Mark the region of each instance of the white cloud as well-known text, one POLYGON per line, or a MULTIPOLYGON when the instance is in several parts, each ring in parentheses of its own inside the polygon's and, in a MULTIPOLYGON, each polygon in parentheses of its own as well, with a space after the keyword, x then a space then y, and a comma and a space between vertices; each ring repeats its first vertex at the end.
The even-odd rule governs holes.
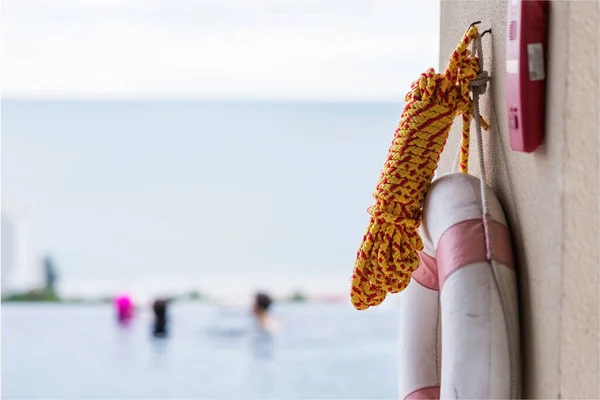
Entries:
POLYGON ((360 1, 298 2, 267 0, 253 2, 242 0, 213 1, 105 0, 4 0, 3 5, 2 42, 2 83, 4 96, 52 97, 211 97, 332 99, 343 98, 397 98, 420 72, 438 62, 438 14, 429 12, 440 7, 432 0, 417 3, 360 1))

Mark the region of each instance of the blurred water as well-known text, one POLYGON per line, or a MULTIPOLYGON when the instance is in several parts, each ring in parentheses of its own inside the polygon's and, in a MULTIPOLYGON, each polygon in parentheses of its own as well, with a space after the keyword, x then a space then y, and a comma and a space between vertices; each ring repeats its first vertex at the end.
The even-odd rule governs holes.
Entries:
POLYGON ((150 334, 151 315, 145 310, 140 311, 130 326, 118 327, 110 306, 49 305, 2 305, 2 398, 89 399, 208 398, 212 399, 235 398, 244 399, 267 398, 285 399, 300 398, 371 399, 396 398, 396 352, 397 318, 392 308, 380 308, 359 312, 344 304, 280 304, 273 310, 283 328, 269 345, 270 352, 259 351, 250 329, 251 322, 247 309, 179 302, 170 309, 171 336, 166 339, 153 339, 150 334))

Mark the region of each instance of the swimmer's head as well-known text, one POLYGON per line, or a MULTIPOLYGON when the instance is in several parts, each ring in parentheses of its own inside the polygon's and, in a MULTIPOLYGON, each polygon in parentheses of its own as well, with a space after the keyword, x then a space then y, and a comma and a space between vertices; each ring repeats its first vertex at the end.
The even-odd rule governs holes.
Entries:
POLYGON ((254 310, 255 314, 262 314, 267 312, 273 302, 270 296, 262 292, 255 295, 254 310))

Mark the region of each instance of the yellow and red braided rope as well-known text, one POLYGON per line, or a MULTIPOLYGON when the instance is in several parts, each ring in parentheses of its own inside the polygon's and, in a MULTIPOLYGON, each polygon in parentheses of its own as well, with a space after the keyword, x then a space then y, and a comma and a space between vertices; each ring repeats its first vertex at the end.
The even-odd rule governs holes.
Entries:
POLYGON ((385 298, 388 292, 395 293, 402 291, 408 284, 419 263, 418 251, 422 250, 423 245, 417 230, 421 220, 421 211, 425 195, 431 183, 453 121, 457 115, 462 114, 463 122, 460 163, 462 172, 468 172, 469 133, 472 116, 472 101, 469 95, 469 85, 479 72, 478 61, 467 48, 479 32, 473 25, 467 31, 452 55, 444 73, 438 75, 432 68, 425 72, 411 86, 411 90, 405 97, 405 106, 385 163, 374 193, 375 203, 368 211, 371 216, 369 225, 359 248, 352 278, 351 300, 355 308, 361 310, 380 304, 385 298))

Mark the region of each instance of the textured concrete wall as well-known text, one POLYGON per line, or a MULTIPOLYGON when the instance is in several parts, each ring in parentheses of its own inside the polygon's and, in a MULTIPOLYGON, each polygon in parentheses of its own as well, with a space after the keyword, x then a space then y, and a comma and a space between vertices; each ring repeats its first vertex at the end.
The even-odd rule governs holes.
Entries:
POLYGON ((600 7, 597 1, 577 2, 569 3, 568 60, 566 123, 564 177, 563 242, 563 265, 560 358, 560 392, 563 398, 600 399, 599 364, 600 351, 599 322, 599 268, 600 262, 598 246, 599 196, 598 158, 599 136, 599 45, 600 41, 599 22, 600 7))
MULTIPOLYGON (((493 34, 483 38, 486 67, 494 79, 482 99, 482 114, 491 124, 492 129, 484 134, 484 150, 488 166, 486 180, 496 192, 505 209, 512 233, 518 265, 521 307, 524 396, 528 398, 600 398, 598 391, 598 241, 598 2, 552 2, 550 17, 549 58, 547 73, 547 127, 544 145, 532 154, 511 151, 508 142, 505 95, 506 1, 441 1, 440 67, 444 69, 448 57, 471 22, 481 20, 481 29, 492 28, 493 34)), ((460 135, 460 122, 456 121, 437 173, 450 172, 460 135)), ((475 156, 470 159, 470 174, 479 175, 479 166, 475 156)), ((478 152, 474 138, 471 144, 471 154, 478 152)))

